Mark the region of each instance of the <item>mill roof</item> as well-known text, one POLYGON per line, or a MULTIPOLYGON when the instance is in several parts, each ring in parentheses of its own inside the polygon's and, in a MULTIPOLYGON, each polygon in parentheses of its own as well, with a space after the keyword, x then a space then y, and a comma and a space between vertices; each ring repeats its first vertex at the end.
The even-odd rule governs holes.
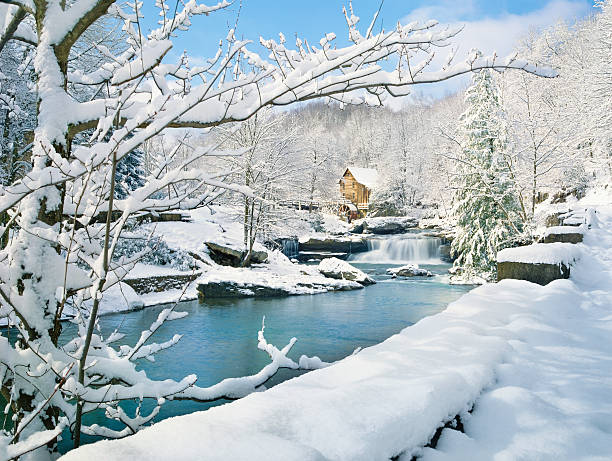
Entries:
POLYGON ((364 185, 369 189, 373 189, 377 187, 378 181, 378 174, 376 170, 377 169, 352 167, 348 167, 347 169, 353 176, 357 182, 364 185))

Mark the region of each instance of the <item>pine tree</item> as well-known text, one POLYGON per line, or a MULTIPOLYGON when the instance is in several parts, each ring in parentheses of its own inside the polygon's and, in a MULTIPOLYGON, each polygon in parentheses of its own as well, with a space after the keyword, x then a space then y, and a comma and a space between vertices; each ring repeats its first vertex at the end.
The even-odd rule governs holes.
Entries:
POLYGON ((452 252, 458 257, 454 265, 462 267, 464 278, 479 276, 489 279, 493 277, 496 269, 495 260, 497 251, 511 244, 512 239, 521 233, 520 207, 515 191, 510 169, 506 123, 497 87, 489 71, 484 70, 473 74, 472 85, 467 91, 465 98, 467 109, 460 117, 462 136, 462 149, 459 160, 460 165, 454 204, 454 215, 457 221, 457 234, 452 244, 452 252))
POLYGON ((144 152, 141 150, 134 150, 119 161, 117 165, 115 191, 115 197, 119 199, 124 199, 128 196, 130 192, 145 185, 145 172, 143 167, 144 159, 144 152))

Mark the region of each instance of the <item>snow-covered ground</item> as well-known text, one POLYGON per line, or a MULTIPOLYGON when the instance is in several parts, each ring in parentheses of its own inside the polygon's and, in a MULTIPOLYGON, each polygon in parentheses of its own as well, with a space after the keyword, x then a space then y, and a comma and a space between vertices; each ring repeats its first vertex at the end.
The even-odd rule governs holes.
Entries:
POLYGON ((510 280, 478 287, 452 304, 441 314, 426 318, 380 344, 364 350, 332 366, 289 380, 267 391, 204 412, 168 419, 123 440, 99 442, 68 453, 63 459, 247 459, 252 460, 289 459, 386 460, 395 456, 408 461, 415 454, 427 460, 543 460, 612 459, 612 235, 612 194, 588 195, 580 205, 597 207, 597 222, 586 232, 581 256, 569 280, 557 280, 544 287, 524 281, 510 280), (460 414, 466 433, 445 429, 436 448, 424 448, 439 426, 460 414))
MULTIPOLYGON (((247 268, 237 268, 218 265, 209 256, 205 243, 209 242, 242 251, 243 228, 236 218, 236 210, 223 206, 214 206, 190 211, 191 222, 162 222, 147 224, 145 232, 152 231, 173 249, 197 254, 200 259, 196 272, 202 274, 184 289, 170 289, 159 292, 154 291, 139 295, 125 283, 117 284, 106 291, 99 308, 99 314, 103 315, 140 309, 148 306, 197 299, 198 295, 197 287, 199 283, 229 282, 248 290, 250 286, 263 286, 296 295, 321 293, 332 290, 355 289, 363 286, 348 280, 337 280, 323 276, 315 267, 294 264, 279 251, 271 251, 257 241, 254 246, 255 251, 266 251, 269 255, 268 262, 247 268)), ((348 225, 333 215, 294 210, 292 221, 293 229, 304 235, 329 237, 329 234, 347 232, 348 225), (319 232, 314 227, 327 233, 319 232)), ((168 276, 191 276, 195 271, 186 271, 172 267, 138 263, 128 274, 127 279, 168 276)), ((71 319, 76 313, 68 304, 63 313, 63 319, 71 319)), ((6 326, 8 322, 0 313, 0 326, 6 326)))

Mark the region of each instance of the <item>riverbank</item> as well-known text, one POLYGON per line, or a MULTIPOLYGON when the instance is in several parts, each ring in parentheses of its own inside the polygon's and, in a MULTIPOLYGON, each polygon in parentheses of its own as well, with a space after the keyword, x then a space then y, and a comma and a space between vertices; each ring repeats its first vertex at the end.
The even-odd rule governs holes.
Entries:
POLYGON ((580 206, 596 207, 598 220, 585 234, 583 253, 569 280, 557 280, 544 287, 515 279, 478 287, 435 316, 428 317, 378 345, 366 349, 326 369, 317 370, 231 404, 164 421, 123 440, 99 442, 69 453, 63 459, 188 458, 221 459, 388 459, 394 457, 409 461, 415 454, 429 460, 452 459, 607 459, 612 445, 612 393, 612 363, 609 354, 612 338, 612 196, 587 196, 580 206), (451 429, 443 430, 436 448, 424 448, 441 426, 460 415, 464 433, 451 429))

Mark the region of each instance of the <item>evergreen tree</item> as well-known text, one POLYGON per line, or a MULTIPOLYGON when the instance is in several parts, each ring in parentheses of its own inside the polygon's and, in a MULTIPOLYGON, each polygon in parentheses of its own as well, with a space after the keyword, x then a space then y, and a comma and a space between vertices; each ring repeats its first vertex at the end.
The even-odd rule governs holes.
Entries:
POLYGON ((496 268, 495 260, 497 251, 507 246, 521 231, 520 207, 511 176, 505 118, 496 84, 488 70, 473 73, 472 86, 467 90, 465 100, 467 108, 460 118, 462 133, 462 149, 459 160, 460 164, 454 204, 454 215, 457 221, 457 234, 452 244, 452 251, 457 257, 455 266, 461 266, 465 277, 481 276, 487 279, 493 278, 496 268))
POLYGON ((115 191, 115 197, 119 199, 123 199, 127 197, 130 192, 145 185, 145 172, 143 167, 144 159, 144 152, 141 150, 134 150, 120 160, 117 164, 115 191))

